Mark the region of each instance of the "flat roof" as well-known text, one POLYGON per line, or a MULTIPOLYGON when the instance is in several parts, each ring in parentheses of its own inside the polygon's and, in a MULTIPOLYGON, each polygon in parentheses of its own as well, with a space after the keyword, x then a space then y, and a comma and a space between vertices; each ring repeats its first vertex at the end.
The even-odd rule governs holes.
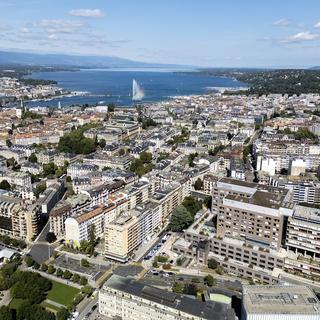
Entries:
POLYGON ((182 295, 181 295, 144 284, 129 277, 123 277, 116 275, 112 275, 102 288, 102 292, 108 288, 108 287, 123 292, 169 307, 194 316, 201 317, 202 319, 215 320, 234 320, 235 316, 233 310, 225 304, 211 301, 205 302, 182 295))
POLYGON ((296 205, 294 214, 294 218, 312 222, 320 223, 320 209, 318 208, 307 207, 307 206, 296 205))
POLYGON ((299 315, 297 314, 320 315, 320 303, 314 292, 308 286, 286 286, 282 285, 258 286, 251 286, 247 285, 243 287, 243 304, 247 313, 252 314, 291 314, 299 315))

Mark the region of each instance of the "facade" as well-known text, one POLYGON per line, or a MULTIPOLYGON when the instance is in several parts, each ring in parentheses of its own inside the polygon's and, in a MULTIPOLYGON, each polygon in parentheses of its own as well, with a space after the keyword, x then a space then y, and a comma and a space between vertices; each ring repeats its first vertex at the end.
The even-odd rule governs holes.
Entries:
POLYGON ((7 235, 14 238, 18 238, 26 240, 31 240, 38 232, 38 227, 39 213, 36 207, 29 205, 23 200, 19 198, 10 197, 6 196, 0 196, 0 234, 7 235))
POLYGON ((113 275, 104 285, 99 293, 99 313, 111 319, 121 319, 134 320, 138 319, 145 320, 153 319, 158 320, 210 320, 234 320, 235 316, 233 310, 227 305, 211 301, 205 302, 187 297, 153 287, 145 285, 130 278, 113 275))
POLYGON ((315 293, 309 288, 305 286, 244 286, 243 291, 242 320, 249 320, 316 320, 320 320, 320 303, 315 293))
POLYGON ((105 225, 113 221, 116 217, 116 212, 114 204, 110 203, 109 205, 102 205, 95 207, 86 209, 78 215, 67 218, 65 222, 65 238, 66 242, 76 247, 80 245, 81 241, 89 240, 90 234, 90 229, 94 228, 95 237, 99 237, 103 236, 104 232, 105 225))
POLYGON ((303 206, 296 206, 295 212, 293 216, 289 218, 288 223, 287 229, 286 246, 288 250, 291 250, 302 255, 303 256, 320 261, 320 209, 311 208, 303 206))
POLYGON ((125 262, 133 251, 146 240, 150 239, 154 232, 161 227, 162 217, 161 207, 158 205, 150 202, 136 207, 130 211, 122 215, 110 223, 105 226, 105 256, 118 261, 125 262))

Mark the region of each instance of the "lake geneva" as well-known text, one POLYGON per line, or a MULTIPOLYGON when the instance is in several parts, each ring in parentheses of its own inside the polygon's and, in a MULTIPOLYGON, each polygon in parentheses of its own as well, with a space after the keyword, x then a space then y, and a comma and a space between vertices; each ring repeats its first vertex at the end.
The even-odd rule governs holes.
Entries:
POLYGON ((79 71, 37 72, 32 74, 30 78, 37 79, 56 80, 59 87, 72 91, 88 92, 89 94, 70 97, 59 98, 48 101, 36 101, 28 102, 28 106, 57 106, 60 100, 61 106, 67 106, 77 104, 106 104, 112 102, 117 105, 126 106, 131 106, 138 103, 153 102, 161 101, 174 96, 202 94, 208 93, 213 88, 230 87, 234 88, 245 87, 245 84, 230 78, 197 75, 184 73, 177 73, 171 70, 155 69, 82 69, 79 71), (144 92, 144 97, 141 102, 132 101, 132 84, 134 78, 144 92))

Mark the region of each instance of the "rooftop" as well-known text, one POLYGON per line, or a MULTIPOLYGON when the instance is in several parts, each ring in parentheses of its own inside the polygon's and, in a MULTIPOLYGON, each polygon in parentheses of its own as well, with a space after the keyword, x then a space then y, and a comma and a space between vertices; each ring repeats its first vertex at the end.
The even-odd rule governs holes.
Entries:
POLYGON ((266 314, 297 314, 320 315, 320 303, 315 294, 311 289, 306 286, 280 286, 275 285, 273 286, 243 286, 243 303, 247 313, 266 314))
POLYGON ((140 282, 132 280, 132 278, 113 275, 104 285, 102 291, 110 288, 136 296, 152 302, 158 303, 170 308, 178 310, 185 313, 206 319, 219 320, 228 320, 235 319, 234 312, 227 305, 211 301, 205 302, 185 296, 177 294, 146 285, 140 282))

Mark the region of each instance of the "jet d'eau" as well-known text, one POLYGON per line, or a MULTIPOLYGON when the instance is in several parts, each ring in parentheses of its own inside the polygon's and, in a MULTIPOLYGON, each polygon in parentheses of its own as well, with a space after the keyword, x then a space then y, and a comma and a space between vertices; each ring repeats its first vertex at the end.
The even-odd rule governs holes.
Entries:
POLYGON ((135 79, 133 79, 132 88, 132 100, 135 101, 139 101, 143 99, 145 95, 145 94, 142 88, 139 84, 135 79))

